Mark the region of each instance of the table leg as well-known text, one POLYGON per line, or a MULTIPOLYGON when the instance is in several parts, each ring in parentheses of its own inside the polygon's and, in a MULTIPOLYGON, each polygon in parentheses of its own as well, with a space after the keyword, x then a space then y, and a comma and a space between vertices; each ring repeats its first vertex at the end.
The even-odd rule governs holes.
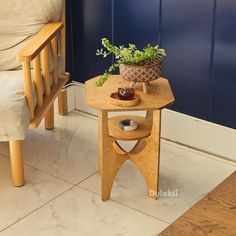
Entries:
POLYGON ((143 82, 143 92, 144 94, 148 93, 148 89, 149 83, 147 82, 143 82))
POLYGON ((123 163, 127 160, 127 156, 126 153, 124 154, 117 153, 113 146, 114 142, 115 144, 115 139, 109 136, 108 125, 108 113, 105 111, 99 111, 98 114, 98 122, 99 128, 98 126, 99 140, 99 162, 101 177, 101 184, 102 200, 105 201, 109 199, 113 183, 117 173, 123 163))
POLYGON ((147 112, 147 117, 152 123, 152 128, 150 136, 139 141, 133 149, 128 153, 124 152, 116 143, 116 139, 109 136, 108 123, 108 113, 104 111, 98 111, 99 137, 99 162, 101 178, 101 184, 102 200, 105 201, 109 199, 113 183, 117 173, 120 168, 124 162, 128 159, 134 162, 141 172, 144 177, 147 187, 150 198, 157 199, 158 197, 159 167, 160 151, 160 132, 161 110, 151 111, 147 112))
POLYGON ((158 198, 158 193, 159 171, 160 148, 160 131, 161 111, 157 110, 147 114, 147 118, 152 119, 153 123, 150 137, 140 140, 129 154, 129 159, 133 161, 139 169, 144 177, 147 186, 148 192, 150 197, 156 199, 158 198))

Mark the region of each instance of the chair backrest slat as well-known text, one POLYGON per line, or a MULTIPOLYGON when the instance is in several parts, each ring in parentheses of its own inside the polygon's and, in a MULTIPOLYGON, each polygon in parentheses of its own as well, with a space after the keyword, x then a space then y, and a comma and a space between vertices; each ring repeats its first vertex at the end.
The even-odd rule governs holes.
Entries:
POLYGON ((27 102, 29 110, 30 118, 31 121, 34 117, 34 109, 33 94, 31 74, 30 62, 23 62, 22 64, 23 68, 24 78, 24 89, 27 102))
POLYGON ((60 36, 60 43, 61 55, 64 61, 64 66, 62 67, 64 67, 62 71, 62 73, 65 73, 66 69, 66 62, 65 64, 66 60, 66 0, 63 0, 63 4, 61 16, 61 22, 62 22, 64 27, 63 28, 61 31, 60 36))
POLYGON ((34 58, 33 63, 34 78, 34 82, 37 96, 37 105, 39 108, 43 106, 43 83, 41 69, 40 56, 38 55, 34 58))
POLYGON ((50 73, 49 56, 49 45, 47 45, 42 49, 41 54, 41 59, 42 69, 42 73, 43 77, 44 85, 45 96, 50 96, 50 90, 51 84, 50 77, 50 73))
POLYGON ((51 41, 51 46, 53 61, 53 85, 57 85, 58 83, 58 69, 57 54, 57 37, 54 37, 51 41))

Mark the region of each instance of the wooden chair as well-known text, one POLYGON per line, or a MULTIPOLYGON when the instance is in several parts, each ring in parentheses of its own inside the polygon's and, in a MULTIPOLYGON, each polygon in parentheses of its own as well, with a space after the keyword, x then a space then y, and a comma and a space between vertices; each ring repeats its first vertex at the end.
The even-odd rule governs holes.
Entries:
MULTIPOLYGON (((61 18, 58 22, 47 22, 41 29, 17 54, 17 59, 22 65, 23 80, 24 84, 23 89, 28 111, 27 111, 29 122, 27 123, 30 128, 37 128, 43 118, 45 121, 45 129, 54 129, 54 100, 58 97, 60 113, 64 113, 63 108, 67 108, 63 102, 63 95, 61 92, 69 78, 69 74, 65 72, 65 55, 66 51, 65 44, 65 0, 62 0, 63 4, 61 18), (59 69, 58 54, 62 56, 64 62, 59 69)), ((20 186, 24 185, 24 171, 22 151, 22 138, 18 139, 13 139, 10 136, 8 140, 0 140, 1 141, 9 141, 10 147, 10 158, 11 162, 12 178, 14 186, 20 186)), ((22 4, 30 4, 33 2, 26 0, 28 1, 22 1, 22 4)), ((3 106, 0 99, 0 114, 3 106)), ((50 6, 55 5, 55 0, 50 6)), ((21 122, 21 116, 17 119, 21 122)), ((10 72, 12 74, 15 70, 10 72)), ((1 73, 0 75, 0 81, 1 79, 1 73)))

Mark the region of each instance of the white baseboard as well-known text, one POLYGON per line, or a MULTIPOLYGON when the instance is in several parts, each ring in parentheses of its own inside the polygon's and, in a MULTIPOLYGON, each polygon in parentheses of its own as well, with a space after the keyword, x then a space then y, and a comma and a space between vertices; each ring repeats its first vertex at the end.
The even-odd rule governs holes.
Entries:
POLYGON ((75 102, 75 86, 69 86, 67 89, 67 95, 68 99, 67 97, 68 112, 70 112, 76 109, 75 102))
MULTIPOLYGON (((168 140, 206 152, 229 160, 236 161, 236 130, 232 129, 206 121, 180 113, 172 111, 168 109, 163 109, 162 116, 161 137, 168 140)), ((95 115, 97 115, 96 110, 88 107, 85 102, 85 93, 84 84, 75 82, 76 86, 74 86, 75 98, 75 109, 95 115)), ((143 115, 143 112, 139 112, 139 114, 143 115)))
MULTIPOLYGON (((70 112, 76 109, 75 104, 75 86, 70 86, 66 88, 67 92, 67 100, 68 112, 70 112)), ((56 99, 54 103, 55 104, 54 107, 56 113, 58 113, 58 99, 56 99)))
POLYGON ((229 160, 236 161, 236 130, 232 129, 193 117, 185 115, 184 114, 165 109, 162 115, 162 137, 169 140, 203 151, 229 160))

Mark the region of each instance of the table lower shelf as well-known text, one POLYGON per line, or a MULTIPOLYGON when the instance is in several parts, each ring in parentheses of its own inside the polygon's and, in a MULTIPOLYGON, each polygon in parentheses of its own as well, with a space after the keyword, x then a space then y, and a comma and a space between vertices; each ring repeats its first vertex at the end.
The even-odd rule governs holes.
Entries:
POLYGON ((129 115, 118 116, 108 119, 108 112, 104 111, 98 111, 99 133, 99 155, 101 180, 102 200, 105 201, 109 199, 114 181, 119 170, 124 163, 128 160, 132 161, 138 168, 141 172, 145 180, 147 187, 149 197, 156 199, 158 198, 159 169, 160 147, 160 124, 161 114, 160 110, 156 110, 147 112, 147 118, 129 115), (119 128, 119 122, 125 119, 132 119, 139 124, 139 128, 133 131, 125 132, 119 128), (139 140, 130 152, 124 151, 115 140, 139 140))
POLYGON ((146 137, 150 135, 152 126, 152 124, 151 120, 142 117, 131 115, 122 115, 124 116, 119 116, 113 117, 108 120, 108 124, 109 134, 110 136, 120 140, 127 140, 125 141, 134 140, 138 140, 146 137), (131 119, 138 123, 138 127, 136 130, 132 131, 124 131, 119 128, 119 123, 121 120, 125 120, 126 119, 131 119))

